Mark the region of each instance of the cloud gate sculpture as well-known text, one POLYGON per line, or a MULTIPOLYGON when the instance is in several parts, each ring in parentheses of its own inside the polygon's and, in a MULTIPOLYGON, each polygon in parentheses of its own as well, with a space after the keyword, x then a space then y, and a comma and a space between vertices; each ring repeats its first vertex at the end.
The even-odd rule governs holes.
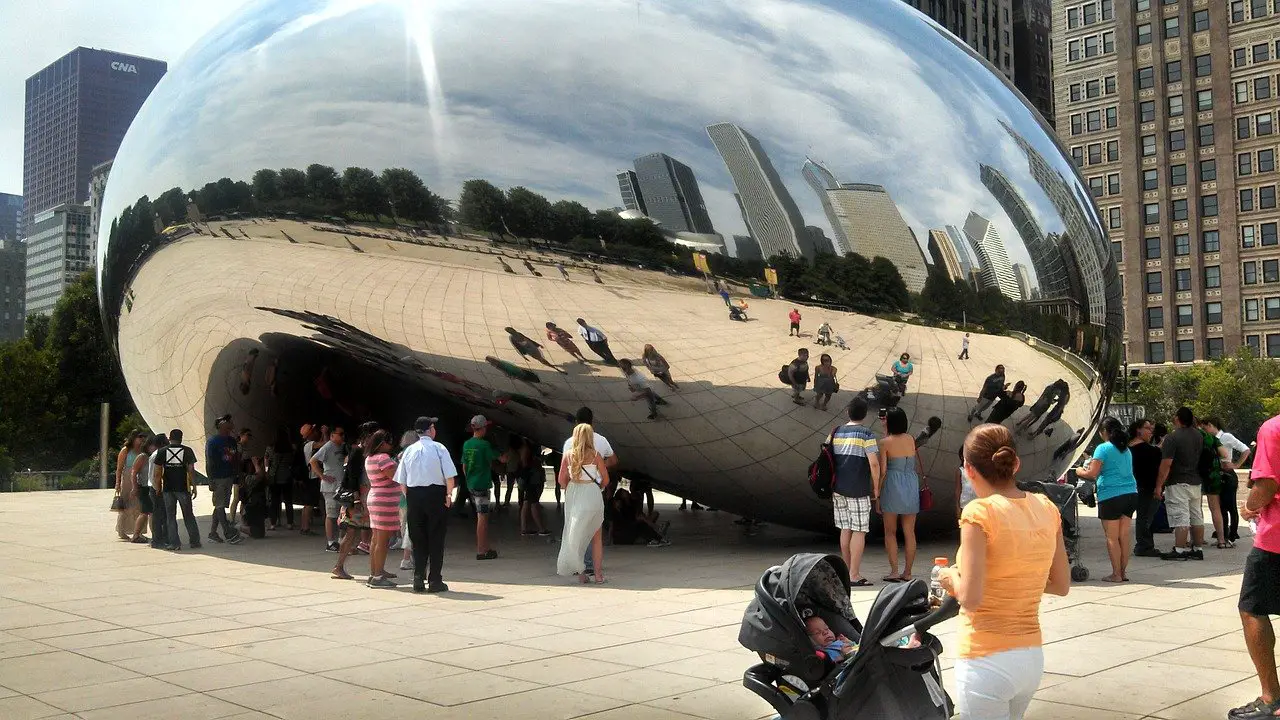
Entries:
MULTIPOLYGON (((873 405, 898 402, 916 434, 935 416, 943 423, 920 450, 939 520, 951 520, 956 455, 984 380, 1000 362, 1008 383, 1026 382, 1026 402, 1003 422, 1017 426, 1025 477, 1058 474, 1101 417, 1120 357, 1120 287, 1109 244, 1088 190, 1046 126, 1004 79, 958 41, 902 1, 635 0, 410 2, 265 0, 251 5, 200 42, 156 88, 122 143, 105 196, 98 263, 103 315, 138 407, 154 429, 183 428, 194 445, 225 412, 263 441, 306 422, 350 425, 370 418, 403 429, 420 413, 441 416, 441 441, 458 449, 468 417, 481 412, 507 431, 559 448, 584 404, 617 448, 623 474, 728 511, 798 527, 830 528, 830 507, 807 490, 807 466, 855 393, 872 388, 873 405), (819 268, 848 252, 889 261, 912 294, 940 281, 1052 319, 1065 340, 969 326, 968 358, 959 357, 966 326, 907 316, 870 315, 800 297, 768 298, 759 256, 815 257, 819 268), (825 410, 815 407, 812 383, 796 402, 778 372, 803 348, 831 356, 840 387, 825 410), (749 320, 735 321, 710 279, 680 270, 690 248, 738 257, 723 274, 749 320), (607 355, 632 359, 663 401, 654 418, 607 355), (901 399, 876 385, 903 351, 911 354, 914 372, 901 399), (650 344, 670 366, 671 389, 641 362, 650 344), (801 313, 799 337, 789 334, 792 309, 801 313)), ((857 287, 873 280, 851 272, 843 283, 857 287)))

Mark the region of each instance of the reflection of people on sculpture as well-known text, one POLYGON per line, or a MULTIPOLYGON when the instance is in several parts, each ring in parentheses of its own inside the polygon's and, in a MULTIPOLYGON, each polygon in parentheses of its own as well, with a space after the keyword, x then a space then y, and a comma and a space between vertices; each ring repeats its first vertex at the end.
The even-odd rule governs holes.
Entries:
POLYGON ((593 268, 591 271, 595 282, 599 284, 603 284, 603 280, 600 277, 597 271, 593 268))
POLYGON ((557 261, 556 266, 562 277, 565 281, 569 281, 570 279, 566 269, 563 264, 557 261))
POLYGON ((1028 415, 1018 422, 1015 428, 1015 432, 1022 432, 1027 430, 1047 412, 1052 404, 1061 393, 1069 393, 1069 386, 1064 379, 1059 378, 1044 388, 1041 394, 1030 408, 1028 415))
POLYGON ((833 332, 832 328, 828 322, 824 321, 819 327, 817 331, 817 344, 822 345, 831 345, 833 332))
POLYGON ((729 318, 732 320, 743 321, 747 321, 748 319, 746 311, 748 306, 744 299, 739 299, 737 302, 729 305, 729 318))
POLYGON ((652 420, 657 418, 657 406, 666 405, 666 401, 662 398, 649 386, 648 381, 644 379, 634 367, 631 361, 627 359, 618 360, 618 366, 626 379, 632 395, 632 400, 644 399, 649 407, 648 419, 652 420))
POLYGON ((727 287, 720 286, 719 293, 720 296, 727 306, 731 307, 732 305, 730 297, 730 294, 727 287))
POLYGON ((548 394, 539 386, 540 378, 533 371, 522 368, 513 364, 490 355, 485 357, 485 360, 511 378, 528 384, 535 388, 539 393, 544 395, 548 394))
POLYGON ((611 534, 614 545, 633 545, 638 541, 646 543, 650 547, 662 547, 670 545, 670 541, 665 538, 665 528, 669 523, 658 524, 659 513, 652 511, 647 513, 643 511, 643 504, 626 489, 618 489, 611 502, 612 518, 611 534))
POLYGON ((587 361, 568 332, 560 328, 553 322, 546 322, 546 335, 549 340, 556 343, 573 357, 584 363, 587 361))
POLYGON ((508 273, 514 274, 515 272, 505 260, 501 255, 498 259, 504 271, 508 273))
POLYGON ((576 321, 579 326, 579 334, 593 352, 603 359, 606 364, 616 366, 618 362, 608 345, 608 340, 604 333, 598 329, 587 324, 584 319, 578 317, 576 321))
POLYGON ((239 388, 242 395, 247 395, 250 393, 254 367, 260 351, 257 347, 248 351, 247 357, 242 365, 241 374, 241 379, 239 388))
POLYGON ((1025 403, 1025 397, 1026 383, 1018 380, 1011 391, 1002 390, 987 419, 986 423, 1000 424, 1010 416, 1025 403))
POLYGON ((1053 433, 1053 429, 1051 426, 1060 420, 1070 399, 1070 395, 1069 386, 1064 382, 1060 388, 1060 392, 1054 405, 1037 429, 1028 436, 1034 438, 1042 433, 1047 437, 1051 437, 1053 433))
POLYGON ((279 357, 272 357, 267 367, 265 380, 267 384, 270 394, 274 397, 278 397, 278 388, 276 383, 279 361, 279 357))
POLYGON ((785 367, 786 377, 792 389, 792 398, 794 403, 803 405, 806 401, 800 396, 810 379, 808 362, 809 352, 807 348, 800 348, 796 357, 785 367))
POLYGON ((541 273, 535 269, 528 259, 524 259, 523 263, 530 273, 537 277, 541 277, 541 273))
POLYGON ((976 405, 967 415, 967 419, 970 423, 975 419, 982 420, 981 415, 999 396, 1002 390, 1006 388, 1008 384, 1005 380, 1005 369, 1002 364, 996 366, 994 372, 986 378, 980 391, 976 405))
POLYGON ((566 372, 548 361, 543 354, 541 345, 513 328, 509 326, 503 329, 509 334, 509 340, 518 353, 525 358, 532 357, 547 366, 561 373, 566 372))
POLYGON ((793 308, 788 315, 790 326, 789 336, 800 336, 800 324, 802 317, 798 309, 799 308, 793 308))
POLYGON ((814 408, 821 410, 826 410, 832 395, 838 391, 838 383, 836 379, 837 369, 832 363, 832 357, 825 353, 820 356, 820 364, 813 370, 813 388, 815 393, 814 408))
POLYGON ((932 416, 928 419, 926 429, 917 434, 915 438, 917 449, 924 446, 942 427, 942 419, 937 416, 932 416))
POLYGON ((643 348, 642 362, 654 377, 662 381, 665 385, 674 390, 679 388, 670 376, 670 365, 661 354, 657 352, 653 345, 647 344, 643 348))
POLYGON ((891 368, 895 378, 901 387, 904 393, 909 380, 914 370, 914 366, 910 359, 910 354, 904 351, 900 356, 898 360, 894 362, 891 368))

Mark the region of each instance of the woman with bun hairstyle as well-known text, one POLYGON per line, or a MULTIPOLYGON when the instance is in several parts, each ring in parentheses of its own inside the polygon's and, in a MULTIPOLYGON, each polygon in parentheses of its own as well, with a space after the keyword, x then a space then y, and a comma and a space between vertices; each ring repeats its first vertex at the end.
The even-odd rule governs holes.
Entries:
POLYGON ((1133 516, 1138 506, 1138 487, 1134 472, 1133 455, 1129 448, 1129 435, 1117 418, 1109 417, 1103 421, 1099 433, 1104 440, 1096 449, 1084 467, 1077 469, 1076 477, 1096 481, 1096 493, 1099 518, 1102 522, 1113 574, 1101 579, 1107 582, 1117 583, 1129 580, 1126 573, 1131 548, 1130 535, 1133 516))
POLYGON ((964 443, 964 466, 977 498, 966 505, 961 517, 961 539, 956 566, 942 571, 941 586, 959 601, 961 608, 957 638, 955 673, 958 717, 968 720, 1023 719, 1043 673, 1042 637, 1039 621, 1039 607, 1043 593, 1066 596, 1071 582, 1058 509, 1045 496, 1019 491, 1014 480, 1020 464, 1011 431, 1002 425, 982 424, 971 431, 964 443))

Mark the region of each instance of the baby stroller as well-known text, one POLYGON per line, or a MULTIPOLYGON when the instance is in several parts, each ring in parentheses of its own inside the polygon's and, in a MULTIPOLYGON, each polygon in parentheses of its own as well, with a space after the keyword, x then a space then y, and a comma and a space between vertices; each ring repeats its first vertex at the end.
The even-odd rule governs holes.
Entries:
POLYGON ((746 306, 730 305, 728 309, 729 313, 729 319, 740 321, 747 321, 746 306))
POLYGON ((1092 498, 1092 485, 1082 481, 1083 488, 1069 482, 1043 481, 1024 481, 1018 483, 1018 487, 1026 492, 1045 495, 1060 511, 1065 548, 1071 568, 1071 579, 1076 582, 1086 582, 1089 577, 1089 570, 1083 565, 1079 550, 1080 533, 1078 515, 1078 503, 1083 491, 1092 498))
POLYGON ((941 684, 937 660, 942 650, 941 642, 926 631, 959 612, 953 598, 934 610, 929 604, 927 584, 919 580, 886 586, 873 602, 865 627, 855 618, 849 599, 848 569, 838 556, 819 554, 798 554, 762 574, 740 627, 739 643, 760 655, 763 661, 744 672, 743 685, 770 703, 783 720, 910 720, 951 717, 953 706, 941 684), (836 664, 813 646, 805 627, 806 617, 820 616, 835 634, 846 636, 859 646, 850 657, 836 664), (899 640, 919 635, 918 647, 901 647, 899 640))
POLYGON ((898 375, 891 375, 876 373, 875 378, 875 384, 866 390, 866 399, 871 403, 883 409, 896 407, 904 395, 906 388, 905 384, 898 375))

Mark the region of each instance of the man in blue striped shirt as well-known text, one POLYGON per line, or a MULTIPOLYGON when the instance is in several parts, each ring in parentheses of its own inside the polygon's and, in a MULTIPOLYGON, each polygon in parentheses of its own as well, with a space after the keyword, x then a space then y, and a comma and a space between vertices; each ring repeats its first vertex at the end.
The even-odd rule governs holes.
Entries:
POLYGON ((877 499, 880 482, 875 432, 863 424, 868 412, 867 400, 858 394, 848 406, 849 422, 835 429, 826 441, 832 445, 836 468, 836 474, 832 497, 835 526, 840 529, 841 555, 849 569, 851 583, 856 587, 865 587, 873 584, 861 575, 860 567, 865 547, 865 537, 870 528, 870 514, 873 500, 877 499))

